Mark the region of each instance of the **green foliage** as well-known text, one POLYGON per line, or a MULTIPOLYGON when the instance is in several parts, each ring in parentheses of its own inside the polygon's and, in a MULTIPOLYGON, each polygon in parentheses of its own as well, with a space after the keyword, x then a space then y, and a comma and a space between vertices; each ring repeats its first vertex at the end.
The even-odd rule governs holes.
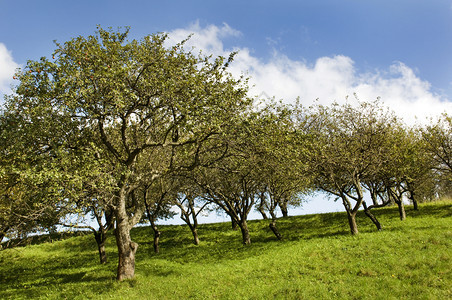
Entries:
MULTIPOLYGON (((199 230, 201 242, 199 246, 192 245, 190 231, 184 226, 162 226, 161 253, 157 255, 151 253, 152 244, 148 226, 137 228, 132 231, 133 238, 142 245, 137 252, 136 279, 116 283, 113 269, 115 262, 99 265, 95 243, 91 236, 75 237, 61 241, 5 250, 0 253, 0 297, 4 299, 59 299, 63 298, 80 299, 140 298, 153 299, 267 299, 308 298, 317 297, 325 299, 349 298, 360 299, 396 299, 405 298, 428 299, 446 299, 452 297, 451 248, 452 203, 448 201, 421 205, 419 211, 410 211, 410 217, 404 222, 400 222, 393 206, 375 211, 385 226, 383 232, 377 232, 363 214, 358 214, 361 231, 360 236, 350 236, 343 221, 344 213, 309 215, 279 219, 279 227, 285 238, 278 242, 270 231, 265 221, 250 221, 249 226, 254 238, 252 246, 244 247, 236 237, 239 233, 230 229, 230 225, 225 223, 200 225, 199 230)), ((114 242, 111 238, 107 245, 107 251, 111 257, 115 251, 114 242)))
POLYGON ((142 217, 145 204, 136 195, 136 190, 149 185, 157 178, 181 169, 191 169, 212 159, 219 159, 208 150, 228 148, 221 139, 229 128, 240 120, 249 110, 252 100, 246 96, 248 79, 233 77, 226 69, 235 56, 213 58, 184 49, 184 40, 170 48, 166 34, 149 35, 140 40, 127 40, 128 30, 105 30, 99 27, 95 35, 74 38, 64 43, 56 43, 56 49, 51 59, 43 57, 38 61, 29 61, 24 69, 18 72, 16 76, 20 82, 13 95, 7 101, 8 112, 22 118, 15 130, 31 127, 22 140, 28 142, 27 146, 45 154, 41 156, 45 166, 52 166, 39 173, 30 168, 29 173, 49 176, 60 199, 64 199, 68 207, 82 213, 95 209, 112 209, 115 215, 118 246, 122 249, 128 263, 119 265, 125 269, 118 272, 118 279, 133 277, 134 253, 130 248, 137 249, 130 239, 129 231, 142 217))
POLYGON ((434 161, 434 171, 438 174, 439 184, 439 190, 438 192, 444 196, 448 196, 452 195, 452 117, 445 113, 434 122, 421 129, 422 136, 425 142, 425 149, 431 156, 434 161))

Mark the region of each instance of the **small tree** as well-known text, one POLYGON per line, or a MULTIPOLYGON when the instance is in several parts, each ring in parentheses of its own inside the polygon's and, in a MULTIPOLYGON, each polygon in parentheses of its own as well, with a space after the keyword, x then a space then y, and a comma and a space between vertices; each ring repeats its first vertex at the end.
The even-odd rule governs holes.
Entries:
POLYGON ((201 189, 197 186, 191 180, 179 178, 178 180, 182 187, 179 192, 175 198, 173 203, 180 209, 180 217, 187 225, 190 229, 192 233, 193 237, 193 241, 195 245, 199 245, 200 242, 198 234, 198 216, 204 211, 208 208, 209 202, 202 199, 202 193, 201 189))
POLYGON ((98 249, 99 258, 101 264, 107 264, 107 255, 105 247, 109 231, 114 225, 114 216, 110 201, 106 199, 102 199, 102 195, 98 194, 99 195, 89 195, 86 199, 75 201, 76 205, 73 210, 68 209, 66 216, 63 220, 60 220, 58 224, 69 228, 82 229, 88 229, 93 233, 98 249), (74 221, 70 218, 84 219, 88 216, 97 223, 97 229, 96 226, 79 224, 79 220, 74 221))
POLYGON ((193 173, 191 177, 202 190, 204 199, 214 204, 226 213, 231 219, 233 226, 237 225, 241 231, 243 244, 247 245, 251 244, 250 234, 247 223, 247 219, 250 212, 257 200, 261 185, 260 180, 257 180, 260 167, 260 158, 261 150, 255 140, 261 137, 255 129, 257 124, 259 124, 259 111, 251 114, 241 122, 237 122, 234 127, 231 127, 225 140, 227 141, 228 153, 223 159, 207 165, 193 173))
POLYGON ((282 105, 282 104, 271 103, 260 111, 260 115, 258 124, 255 129, 257 138, 255 142, 259 151, 258 159, 259 161, 255 180, 261 184, 257 209, 266 217, 266 212, 268 212, 271 218, 269 226, 272 231, 279 240, 283 237, 276 227, 276 210, 279 205, 284 218, 288 213, 287 209, 288 205, 300 205, 301 201, 301 196, 306 193, 312 188, 311 183, 311 179, 307 170, 307 149, 306 144, 310 142, 311 135, 303 129, 306 124, 306 118, 302 117, 303 112, 301 107, 297 105, 293 106, 282 105))
POLYGON ((440 182, 439 186, 447 187, 440 192, 448 196, 452 195, 452 191, 450 188, 452 185, 452 117, 444 112, 438 119, 436 122, 432 122, 424 128, 421 129, 422 137, 425 143, 425 149, 431 156, 434 161, 434 166, 433 168, 438 175, 440 182))
POLYGON ((311 128, 316 135, 317 142, 312 146, 312 170, 315 174, 315 183, 317 188, 333 195, 341 199, 347 213, 351 234, 358 234, 356 215, 364 200, 364 188, 363 183, 368 179, 373 178, 387 161, 382 149, 385 143, 386 135, 392 124, 397 122, 393 115, 381 107, 379 102, 368 103, 359 101, 356 107, 349 104, 339 105, 335 104, 330 107, 318 106, 311 117, 313 119, 311 128))
MULTIPOLYGON (((167 178, 161 177, 157 179, 137 190, 138 195, 135 197, 142 197, 145 205, 145 217, 150 224, 153 231, 153 246, 155 254, 160 252, 159 243, 161 232, 158 228, 156 223, 158 219, 167 219, 172 218, 175 214, 171 209, 173 205, 172 199, 176 198, 177 191, 177 187, 173 186, 173 181, 167 178)), ((137 199, 133 200, 137 202, 137 199)))
POLYGON ((256 201, 256 193, 258 190, 257 184, 253 179, 249 165, 245 166, 244 160, 236 157, 232 158, 222 160, 221 165, 212 168, 201 170, 196 176, 196 181, 204 192, 204 199, 216 205, 228 215, 231 219, 241 230, 243 244, 247 245, 251 244, 250 234, 247 223, 248 216, 252 208, 256 201))

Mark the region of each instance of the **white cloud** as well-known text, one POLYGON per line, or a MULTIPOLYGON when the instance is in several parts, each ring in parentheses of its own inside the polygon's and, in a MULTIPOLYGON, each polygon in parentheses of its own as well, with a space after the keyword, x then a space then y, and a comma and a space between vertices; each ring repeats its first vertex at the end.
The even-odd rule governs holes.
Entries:
POLYGON ((189 35, 194 34, 183 47, 195 47, 199 50, 206 51, 206 54, 213 54, 220 55, 225 53, 222 40, 229 37, 237 37, 242 34, 225 23, 220 27, 214 25, 210 25, 203 28, 200 25, 198 21, 185 28, 177 29, 170 32, 169 36, 172 42, 177 43, 186 39, 189 35))
POLYGON ((416 122, 416 116, 421 123, 428 117, 434 116, 446 111, 452 111, 452 101, 432 92, 430 83, 419 78, 412 69, 400 62, 390 66, 388 71, 382 73, 370 74, 363 74, 360 82, 353 87, 360 97, 368 99, 372 97, 375 98, 375 95, 380 96, 385 103, 398 114, 404 117, 405 121, 412 123, 416 122))
POLYGON ((19 65, 14 61, 10 51, 6 47, 3 43, 0 43, 0 92, 5 94, 10 93, 10 84, 12 83, 14 74, 19 65))
POLYGON ((428 117, 437 115, 445 111, 452 111, 452 99, 446 99, 432 92, 430 83, 419 78, 412 69, 401 62, 397 62, 389 66, 384 70, 378 70, 368 73, 359 73, 352 58, 341 55, 330 57, 320 57, 314 63, 292 60, 283 54, 274 50, 272 58, 266 61, 254 56, 249 48, 237 48, 225 49, 223 42, 224 38, 241 36, 241 33, 225 24, 220 27, 213 25, 201 27, 198 22, 186 28, 175 30, 169 33, 171 39, 179 41, 187 37, 190 33, 194 33, 188 44, 208 54, 227 56, 231 51, 240 50, 230 70, 234 74, 239 75, 245 72, 251 77, 250 82, 252 86, 250 92, 251 96, 266 95, 292 103, 299 96, 303 104, 310 105, 317 99, 319 103, 326 104, 336 101, 344 102, 347 96, 357 94, 360 99, 370 101, 380 97, 384 103, 411 124, 416 122, 416 118, 422 122, 428 117))

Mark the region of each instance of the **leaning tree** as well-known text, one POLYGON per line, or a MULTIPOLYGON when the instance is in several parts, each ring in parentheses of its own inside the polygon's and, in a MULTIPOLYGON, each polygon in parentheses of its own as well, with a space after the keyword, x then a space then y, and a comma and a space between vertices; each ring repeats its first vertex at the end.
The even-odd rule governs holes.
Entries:
POLYGON ((444 113, 435 121, 432 120, 430 124, 421 129, 422 137, 425 143, 425 149, 432 157, 434 164, 433 168, 440 180, 439 184, 440 188, 440 193, 444 196, 451 196, 452 192, 452 117, 446 113, 444 113))
POLYGON ((334 196, 341 200, 347 213, 351 234, 358 234, 356 216, 364 201, 364 182, 373 177, 388 163, 384 148, 386 137, 392 125, 397 121, 393 114, 382 107, 380 102, 364 102, 358 101, 357 106, 347 103, 343 105, 335 104, 329 107, 317 106, 312 113, 311 131, 316 135, 316 142, 312 144, 311 154, 311 170, 314 174, 314 180, 317 188, 334 196))
MULTIPOLYGON (((17 99, 34 107, 43 107, 61 117, 75 122, 76 126, 64 128, 63 132, 77 131, 85 144, 77 150, 94 148, 96 151, 77 151, 79 157, 95 155, 109 162, 108 187, 114 196, 111 206, 115 217, 115 233, 119 259, 117 274, 117 280, 133 278, 135 270, 135 255, 138 245, 131 239, 130 230, 141 218, 145 210, 144 202, 132 200, 138 189, 148 182, 174 170, 191 169, 204 162, 203 154, 208 152, 208 147, 225 148, 221 141, 222 134, 231 124, 235 124, 252 101, 246 97, 247 89, 246 79, 233 77, 227 70, 228 65, 233 59, 233 54, 227 59, 222 57, 214 58, 184 50, 183 42, 170 44, 167 35, 161 34, 149 35, 140 40, 127 40, 128 30, 118 31, 99 29, 95 35, 74 38, 62 44, 58 43, 52 57, 28 62, 25 68, 16 75, 20 83, 16 89, 17 99), (159 164, 146 166, 145 161, 149 159, 153 162, 160 159, 159 164), (181 151, 185 159, 175 159, 181 151), (83 135, 89 131, 89 140, 83 135)), ((61 149, 60 153, 68 152, 73 149, 64 141, 55 145, 61 149)), ((46 131, 52 133, 53 128, 47 126, 46 131)), ((46 120, 47 115, 42 115, 41 119, 46 120)), ((208 159, 219 159, 210 155, 208 159)))
POLYGON ((256 157, 258 167, 255 173, 255 180, 259 185, 257 209, 265 219, 268 213, 271 219, 269 227, 278 239, 283 238, 276 226, 276 210, 279 206, 283 217, 288 215, 287 205, 299 206, 303 195, 309 192, 312 186, 310 175, 307 171, 307 144, 311 142, 311 135, 303 129, 306 124, 306 119, 303 115, 305 110, 299 105, 286 105, 281 103, 271 102, 261 109, 258 122, 256 122, 254 143, 259 151, 256 157))

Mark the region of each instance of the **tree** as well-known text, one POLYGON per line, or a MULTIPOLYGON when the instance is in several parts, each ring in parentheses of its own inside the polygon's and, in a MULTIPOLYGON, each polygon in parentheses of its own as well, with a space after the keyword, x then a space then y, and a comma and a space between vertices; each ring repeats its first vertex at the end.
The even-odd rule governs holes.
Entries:
POLYGON ((75 201, 76 205, 73 210, 67 210, 66 217, 67 220, 60 220, 58 224, 66 227, 80 229, 88 229, 93 233, 98 249, 99 258, 101 264, 107 264, 107 256, 105 247, 108 236, 107 233, 114 225, 114 217, 110 199, 104 199, 101 194, 95 195, 88 195, 86 199, 79 201, 81 200, 75 201), (79 225, 80 221, 79 219, 87 216, 91 214, 91 219, 95 220, 98 226, 97 230, 93 225, 79 225), (76 223, 69 218, 74 218, 79 217, 76 223))
MULTIPOLYGON (((49 113, 45 107, 33 108, 27 103, 23 103, 17 96, 5 97, 6 101, 0 115, 0 242, 5 237, 12 239, 23 239, 30 233, 37 231, 43 231, 52 227, 59 219, 62 206, 60 184, 66 179, 58 175, 58 168, 59 159, 53 149, 52 144, 48 143, 50 136, 43 128, 50 122, 37 117, 36 109, 40 113, 49 113)), ((51 122, 57 130, 68 123, 51 114, 49 116, 56 123, 51 122)), ((62 136, 58 132, 53 138, 58 139, 62 136)))
POLYGON ((197 184, 203 189, 204 199, 216 205, 230 217, 233 223, 239 227, 241 231, 243 244, 247 245, 251 244, 250 234, 247 223, 248 215, 256 201, 256 194, 258 190, 258 185, 251 174, 252 168, 247 160, 251 157, 243 156, 245 157, 234 156, 223 159, 220 164, 199 170, 195 176, 197 184))
POLYGON ((434 179, 431 175, 432 161, 431 157, 426 153, 422 140, 417 131, 411 128, 407 128, 401 124, 393 123, 390 129, 386 135, 386 141, 385 145, 382 149, 382 153, 385 153, 387 163, 376 173, 366 183, 373 199, 381 199, 381 204, 374 203, 370 208, 381 207, 394 202, 398 205, 400 219, 405 221, 406 215, 404 204, 404 198, 409 198, 413 203, 415 209, 417 209, 417 195, 427 194, 434 179))
POLYGON ((229 129, 226 140, 229 151, 223 159, 207 165, 199 169, 190 176, 202 190, 203 198, 208 201, 214 204, 226 213, 231 218, 233 229, 235 225, 239 227, 242 235, 242 241, 245 246, 251 244, 250 234, 247 223, 247 219, 250 212, 257 200, 261 185, 260 180, 256 180, 258 177, 260 166, 259 166, 261 150, 255 140, 263 137, 255 130, 259 121, 259 112, 252 112, 240 122, 236 122, 235 126, 229 129))
POLYGON ((276 207, 280 207, 283 217, 287 217, 287 205, 300 205, 302 195, 307 193, 312 187, 312 181, 307 170, 306 145, 309 141, 311 135, 304 130, 306 123, 302 107, 298 105, 290 106, 279 103, 269 103, 260 112, 259 120, 256 124, 254 143, 259 151, 257 158, 259 162, 255 174, 255 179, 260 185, 258 209, 265 219, 267 211, 271 218, 269 227, 278 239, 283 238, 276 226, 276 207))
POLYGON ((410 168, 410 159, 414 157, 408 155, 408 149, 411 142, 407 137, 407 131, 402 124, 394 121, 385 133, 385 138, 380 145, 380 156, 386 163, 381 165, 379 169, 363 180, 363 184, 369 191, 373 204, 368 206, 363 202, 365 214, 376 224, 378 230, 382 229, 380 224, 370 211, 374 208, 378 208, 383 207, 392 203, 397 203, 399 210, 400 217, 403 221, 406 217, 403 198, 407 191, 405 181, 407 175, 410 168))
POLYGON ((202 192, 200 188, 194 183, 190 180, 186 178, 178 178, 179 183, 182 187, 179 192, 175 198, 173 203, 179 208, 181 213, 180 217, 187 225, 190 229, 192 233, 193 237, 193 241, 195 245, 199 245, 200 242, 198 234, 198 216, 208 207, 209 203, 208 201, 202 200, 202 192))
POLYGON ((452 117, 445 113, 444 113, 435 121, 420 130, 424 141, 426 151, 430 154, 433 159, 435 164, 433 168, 440 178, 440 186, 446 187, 443 193, 449 196, 452 194, 450 187, 452 186, 452 117))
POLYGON ((382 107, 379 102, 358 102, 356 108, 350 104, 339 105, 334 103, 331 107, 317 106, 312 115, 311 129, 316 136, 317 143, 312 144, 311 169, 314 174, 316 187, 341 199, 347 213, 351 234, 358 234, 358 229, 356 221, 356 215, 364 200, 364 191, 363 182, 372 177, 387 163, 386 156, 382 154, 382 148, 385 142, 386 134, 396 121, 394 116, 382 107))
POLYGON ((430 186, 434 179, 431 172, 434 165, 431 157, 425 150, 424 142, 419 134, 416 130, 408 128, 401 128, 396 134, 394 143, 397 145, 391 156, 392 160, 392 176, 386 180, 388 192, 392 197, 398 206, 400 218, 403 221, 406 217, 402 196, 407 196, 413 204, 416 211, 417 207, 417 199, 416 195, 426 194, 430 186))
POLYGON ((173 184, 174 182, 166 177, 159 177, 137 191, 142 195, 146 210, 145 213, 145 217, 149 222, 153 231, 154 242, 153 245, 155 253, 159 253, 159 242, 161 233, 157 226, 156 221, 161 218, 166 219, 173 217, 175 213, 171 211, 172 206, 172 199, 175 198, 178 190, 173 184))
MULTIPOLYGON (((227 59, 220 57, 215 59, 184 50, 182 42, 170 48, 167 42, 168 36, 161 34, 148 35, 141 40, 127 41, 128 30, 116 32, 99 28, 96 35, 75 38, 58 45, 52 59, 43 58, 39 61, 28 62, 24 70, 17 74, 20 83, 16 91, 19 99, 32 104, 36 107, 44 106, 52 112, 78 124, 67 128, 62 132, 75 131, 80 133, 84 148, 93 148, 97 151, 81 151, 79 157, 97 155, 103 160, 110 162, 109 187, 114 196, 112 207, 115 218, 115 233, 119 259, 117 275, 118 280, 133 278, 135 269, 135 255, 138 245, 131 239, 130 230, 142 217, 145 207, 142 201, 133 202, 134 193, 145 183, 162 176, 172 170, 196 167, 202 160, 207 147, 222 147, 220 140, 223 131, 236 122, 251 103, 250 99, 246 98, 247 86, 243 78, 235 79, 226 71, 233 58, 233 54, 227 59), (184 152, 187 159, 183 161, 173 159, 178 152, 184 152), (88 131, 90 142, 86 142, 88 131)), ((59 146, 62 152, 70 149, 63 143, 59 146)), ((46 127, 48 131, 53 133, 52 128, 46 127)))

